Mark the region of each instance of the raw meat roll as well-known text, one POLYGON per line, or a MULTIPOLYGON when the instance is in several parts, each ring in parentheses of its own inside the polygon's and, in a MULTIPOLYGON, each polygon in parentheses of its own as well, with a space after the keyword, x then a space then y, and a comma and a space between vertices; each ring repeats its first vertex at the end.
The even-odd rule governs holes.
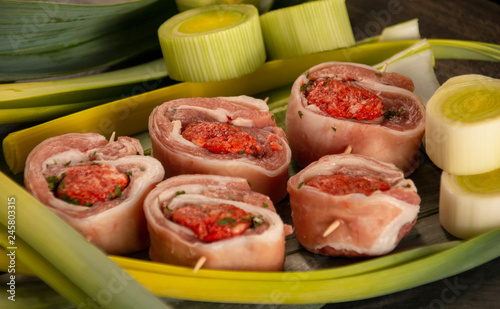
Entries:
POLYGON ((307 250, 320 254, 355 257, 360 256, 377 256, 386 254, 392 251, 403 237, 407 235, 415 223, 420 207, 420 199, 413 181, 404 178, 403 173, 393 165, 366 156, 353 154, 340 154, 338 155, 328 155, 313 163, 289 179, 288 188, 293 222, 297 239, 307 250))
POLYGON ((149 131, 152 142, 152 155, 163 163, 167 177, 184 174, 212 174, 247 178, 253 190, 271 197, 274 203, 280 200, 286 195, 286 184, 291 154, 284 131, 276 125, 273 114, 269 110, 265 101, 245 96, 233 97, 201 98, 186 98, 169 101, 155 108, 149 119, 149 131))
POLYGON ((144 202, 144 209, 151 239, 150 258, 154 261, 190 267, 195 267, 201 259, 205 261, 202 267, 213 269, 266 271, 277 271, 283 269, 285 249, 285 227, 269 197, 252 191, 245 178, 211 175, 178 175, 165 180, 149 193, 144 202))
POLYGON ((102 135, 95 133, 80 134, 72 133, 47 139, 34 148, 27 158, 24 177, 26 189, 34 196, 77 230, 91 242, 109 254, 126 254, 146 249, 149 243, 149 238, 142 206, 143 201, 150 189, 163 179, 164 171, 160 162, 154 158, 143 156, 143 150, 139 141, 129 137, 120 137, 115 141, 107 141, 102 135))
POLYGON ((367 155, 383 161, 393 163, 409 175, 419 164, 419 150, 424 131, 425 111, 423 101, 412 92, 414 88, 411 79, 396 73, 384 73, 366 65, 336 62, 328 62, 316 66, 297 78, 292 88, 286 116, 286 132, 294 159, 303 167, 325 155, 342 153, 348 147, 352 147, 352 153, 367 155))

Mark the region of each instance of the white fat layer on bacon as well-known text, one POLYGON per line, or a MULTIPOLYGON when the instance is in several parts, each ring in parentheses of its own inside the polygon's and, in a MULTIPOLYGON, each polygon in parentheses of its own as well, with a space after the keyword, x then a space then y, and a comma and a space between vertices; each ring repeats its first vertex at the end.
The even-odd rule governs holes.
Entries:
POLYGON ((88 162, 89 158, 87 152, 82 152, 75 149, 71 149, 60 153, 53 154, 55 155, 49 157, 41 163, 43 173, 49 166, 54 165, 75 164, 77 164, 81 161, 88 162))
POLYGON ((215 109, 211 109, 197 106, 191 106, 181 105, 176 109, 179 110, 185 109, 192 110, 196 110, 214 119, 212 120, 222 123, 229 123, 228 119, 232 118, 231 119, 230 124, 241 127, 252 127, 254 124, 253 120, 237 117, 233 119, 234 115, 230 112, 224 109, 219 108, 215 109))
POLYGON ((339 155, 338 161, 324 162, 326 163, 314 165, 307 169, 301 176, 301 181, 306 182, 315 177, 321 175, 332 175, 337 172, 341 171, 343 175, 347 176, 356 177, 370 176, 379 178, 387 182, 392 185, 396 184, 404 179, 402 173, 391 164, 382 162, 377 162, 365 160, 359 160, 359 156, 339 155))
POLYGON ((188 109, 186 110, 193 110, 198 111, 213 118, 213 120, 218 122, 225 123, 228 121, 228 116, 230 116, 230 114, 227 110, 219 108, 213 109, 209 109, 204 107, 196 106, 191 106, 181 105, 176 108, 178 110, 188 109))
POLYGON ((240 103, 242 105, 254 108, 256 109, 268 111, 269 107, 265 101, 248 96, 244 95, 240 95, 242 96, 224 97, 223 98, 231 101, 240 103))

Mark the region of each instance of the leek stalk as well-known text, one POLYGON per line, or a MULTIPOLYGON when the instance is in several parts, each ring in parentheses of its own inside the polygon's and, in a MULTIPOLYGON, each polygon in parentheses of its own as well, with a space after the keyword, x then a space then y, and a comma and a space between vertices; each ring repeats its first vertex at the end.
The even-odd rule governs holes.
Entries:
MULTIPOLYGON (((187 82, 177 84, 98 106, 26 129, 9 134, 3 141, 3 148, 5 159, 12 172, 16 174, 22 171, 28 154, 37 144, 46 139, 53 136, 71 132, 97 132, 109 137, 115 130, 117 135, 133 135, 147 130, 147 120, 154 107, 168 100, 184 97, 207 96, 256 95, 289 85, 303 72, 314 65, 328 61, 343 61, 363 63, 371 65, 379 63, 419 41, 395 41, 360 45, 349 48, 319 53, 293 58, 276 60, 267 62, 254 72, 241 77, 225 81, 201 83, 187 82)), ((500 46, 492 44, 473 42, 438 40, 428 39, 433 49, 443 46, 449 47, 456 43, 453 55, 440 54, 441 57, 458 57, 462 55, 464 59, 480 59, 492 61, 500 61, 500 46)))
POLYGON ((165 64, 162 58, 150 62, 123 69, 88 76, 59 80, 35 82, 0 84, 0 124, 18 123, 40 121, 46 121, 98 105, 159 88, 163 85, 167 75, 165 64))
POLYGON ((467 239, 495 229, 500 228, 500 169, 481 174, 462 176, 453 175, 442 171, 440 187, 439 210, 439 217, 441 225, 451 234, 459 238, 467 239))
POLYGON ((469 175, 485 173, 500 168, 500 140, 497 135, 500 130, 500 80, 476 74, 468 74, 454 77, 445 82, 435 93, 428 102, 426 110, 425 147, 429 158, 441 169, 451 174, 458 175, 469 175))
POLYGON ((277 59, 288 58, 351 46, 355 44, 355 40, 350 23, 345 0, 325 0, 321 1, 312 1, 284 8, 273 10, 261 15, 260 20, 266 48, 267 55, 269 59, 277 59))
POLYGON ((101 99, 103 100, 98 100, 79 103, 66 104, 49 106, 34 107, 18 108, 0 109, 0 125, 5 124, 29 122, 42 121, 50 120, 59 117, 82 110, 106 103, 111 101, 113 99, 101 99))
POLYGON ((31 1, 18 1, 0 0, 0 7, 0 42, 0 82, 27 80, 66 75, 90 70, 117 63, 153 51, 160 51, 156 30, 164 21, 178 12, 174 0, 161 1, 157 0, 144 0, 130 1, 109 5, 79 5, 62 3, 31 1))
POLYGON ((182 81, 205 82, 225 80, 239 77, 254 71, 265 62, 266 57, 257 8, 252 5, 238 4, 240 5, 215 5, 205 6, 189 10, 176 15, 162 24, 158 30, 159 40, 169 74, 172 79, 182 81))
POLYGON ((123 69, 81 77, 58 80, 33 82, 0 84, 0 109, 17 108, 37 107, 68 104, 73 103, 93 101, 103 99, 115 99, 126 96, 138 94, 133 88, 137 86, 143 85, 143 92, 159 86, 159 81, 167 76, 166 66, 162 58, 150 62, 123 69))
MULTIPOLYGON (((2 259, 8 263, 6 268, 2 269, 5 271, 14 270, 14 275, 25 274, 35 274, 25 265, 29 265, 33 269, 37 269, 36 273, 40 275, 40 278, 44 278, 45 282, 52 287, 68 300, 75 304, 85 303, 89 307, 94 307, 98 306, 96 302, 90 298, 88 296, 80 287, 70 280, 53 265, 45 259, 37 254, 34 250, 21 239, 17 237, 15 250, 3 250, 2 259), (10 257, 6 254, 11 254, 15 252, 16 263, 14 264, 15 268, 8 268, 10 260, 10 257)), ((4 248, 11 248, 7 242, 8 237, 9 235, 7 229, 2 225, 0 230, 1 244, 4 248)))
POLYGON ((53 288, 62 294, 71 298, 79 306, 85 307, 91 306, 95 303, 102 307, 113 308, 165 308, 164 304, 151 294, 142 286, 130 277, 117 265, 108 259, 106 255, 86 240, 75 230, 50 210, 29 194, 3 173, 0 173, 0 181, 2 185, 0 192, 0 200, 9 202, 9 207, 0 207, 0 221, 3 237, 7 233, 15 238, 10 238, 6 249, 15 251, 17 256, 23 262, 38 276, 45 281, 53 284, 53 288))

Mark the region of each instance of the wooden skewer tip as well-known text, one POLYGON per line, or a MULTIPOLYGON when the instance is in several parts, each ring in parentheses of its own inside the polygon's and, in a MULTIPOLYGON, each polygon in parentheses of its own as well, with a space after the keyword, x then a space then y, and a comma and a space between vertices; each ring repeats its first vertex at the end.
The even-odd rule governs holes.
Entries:
POLYGON ((206 261, 206 257, 202 256, 201 256, 196 263, 193 269, 193 273, 197 273, 202 267, 206 261))
POLYGON ((332 222, 324 232, 323 235, 323 237, 326 237, 332 233, 340 226, 340 221, 338 220, 334 220, 336 221, 332 222))
POLYGON ((351 153, 352 149, 352 148, 349 144, 344 151, 344 153, 348 154, 351 153))
POLYGON ((381 70, 379 70, 383 73, 385 73, 385 72, 387 68, 387 64, 388 66, 387 62, 385 62, 381 70))
POLYGON ((115 138, 115 132, 114 130, 109 140, 110 144, 112 142, 114 142, 115 138))

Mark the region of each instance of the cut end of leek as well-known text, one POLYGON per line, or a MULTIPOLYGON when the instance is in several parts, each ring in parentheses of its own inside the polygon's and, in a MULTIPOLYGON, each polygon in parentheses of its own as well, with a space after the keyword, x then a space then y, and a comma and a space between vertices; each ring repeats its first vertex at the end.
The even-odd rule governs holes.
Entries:
POLYGON ((500 168, 500 140, 498 136, 500 129, 500 80, 480 75, 463 75, 450 79, 438 88, 427 104, 426 111, 426 124, 425 143, 427 154, 436 165, 448 173, 456 175, 471 175, 485 173, 500 168))
POLYGON ((413 19, 405 22, 384 28, 381 33, 379 37, 380 42, 388 41, 409 40, 420 40, 421 38, 420 34, 419 29, 418 19, 413 19))
POLYGON ((500 169, 498 169, 487 173, 467 176, 458 176, 443 172, 441 179, 440 197, 439 206, 439 215, 441 226, 451 234, 459 238, 466 239, 500 228, 500 169))
POLYGON ((351 46, 355 44, 355 41, 346 6, 344 0, 329 0, 327 1, 319 1, 307 2, 302 4, 274 10, 261 15, 260 20, 268 57, 271 59, 279 59, 290 58, 308 54, 351 46))
POLYGON ((273 0, 175 0, 178 10, 181 12, 191 9, 210 5, 219 4, 250 4, 255 5, 258 9, 260 13, 264 13, 268 11, 272 6, 274 2, 273 0))
POLYGON ((266 59, 265 48, 259 21, 259 15, 256 6, 240 4, 242 5, 214 5, 192 9, 176 15, 160 26, 158 34, 163 54, 170 77, 180 81, 206 82, 226 80, 242 76, 254 71, 264 63, 266 59))
POLYGON ((426 104, 435 92, 440 86, 434 71, 434 56, 430 42, 424 39, 419 41, 410 47, 380 63, 373 66, 380 71, 384 66, 386 67, 385 72, 395 72, 410 77, 414 84, 415 88, 414 93, 420 96, 425 104, 426 104))

